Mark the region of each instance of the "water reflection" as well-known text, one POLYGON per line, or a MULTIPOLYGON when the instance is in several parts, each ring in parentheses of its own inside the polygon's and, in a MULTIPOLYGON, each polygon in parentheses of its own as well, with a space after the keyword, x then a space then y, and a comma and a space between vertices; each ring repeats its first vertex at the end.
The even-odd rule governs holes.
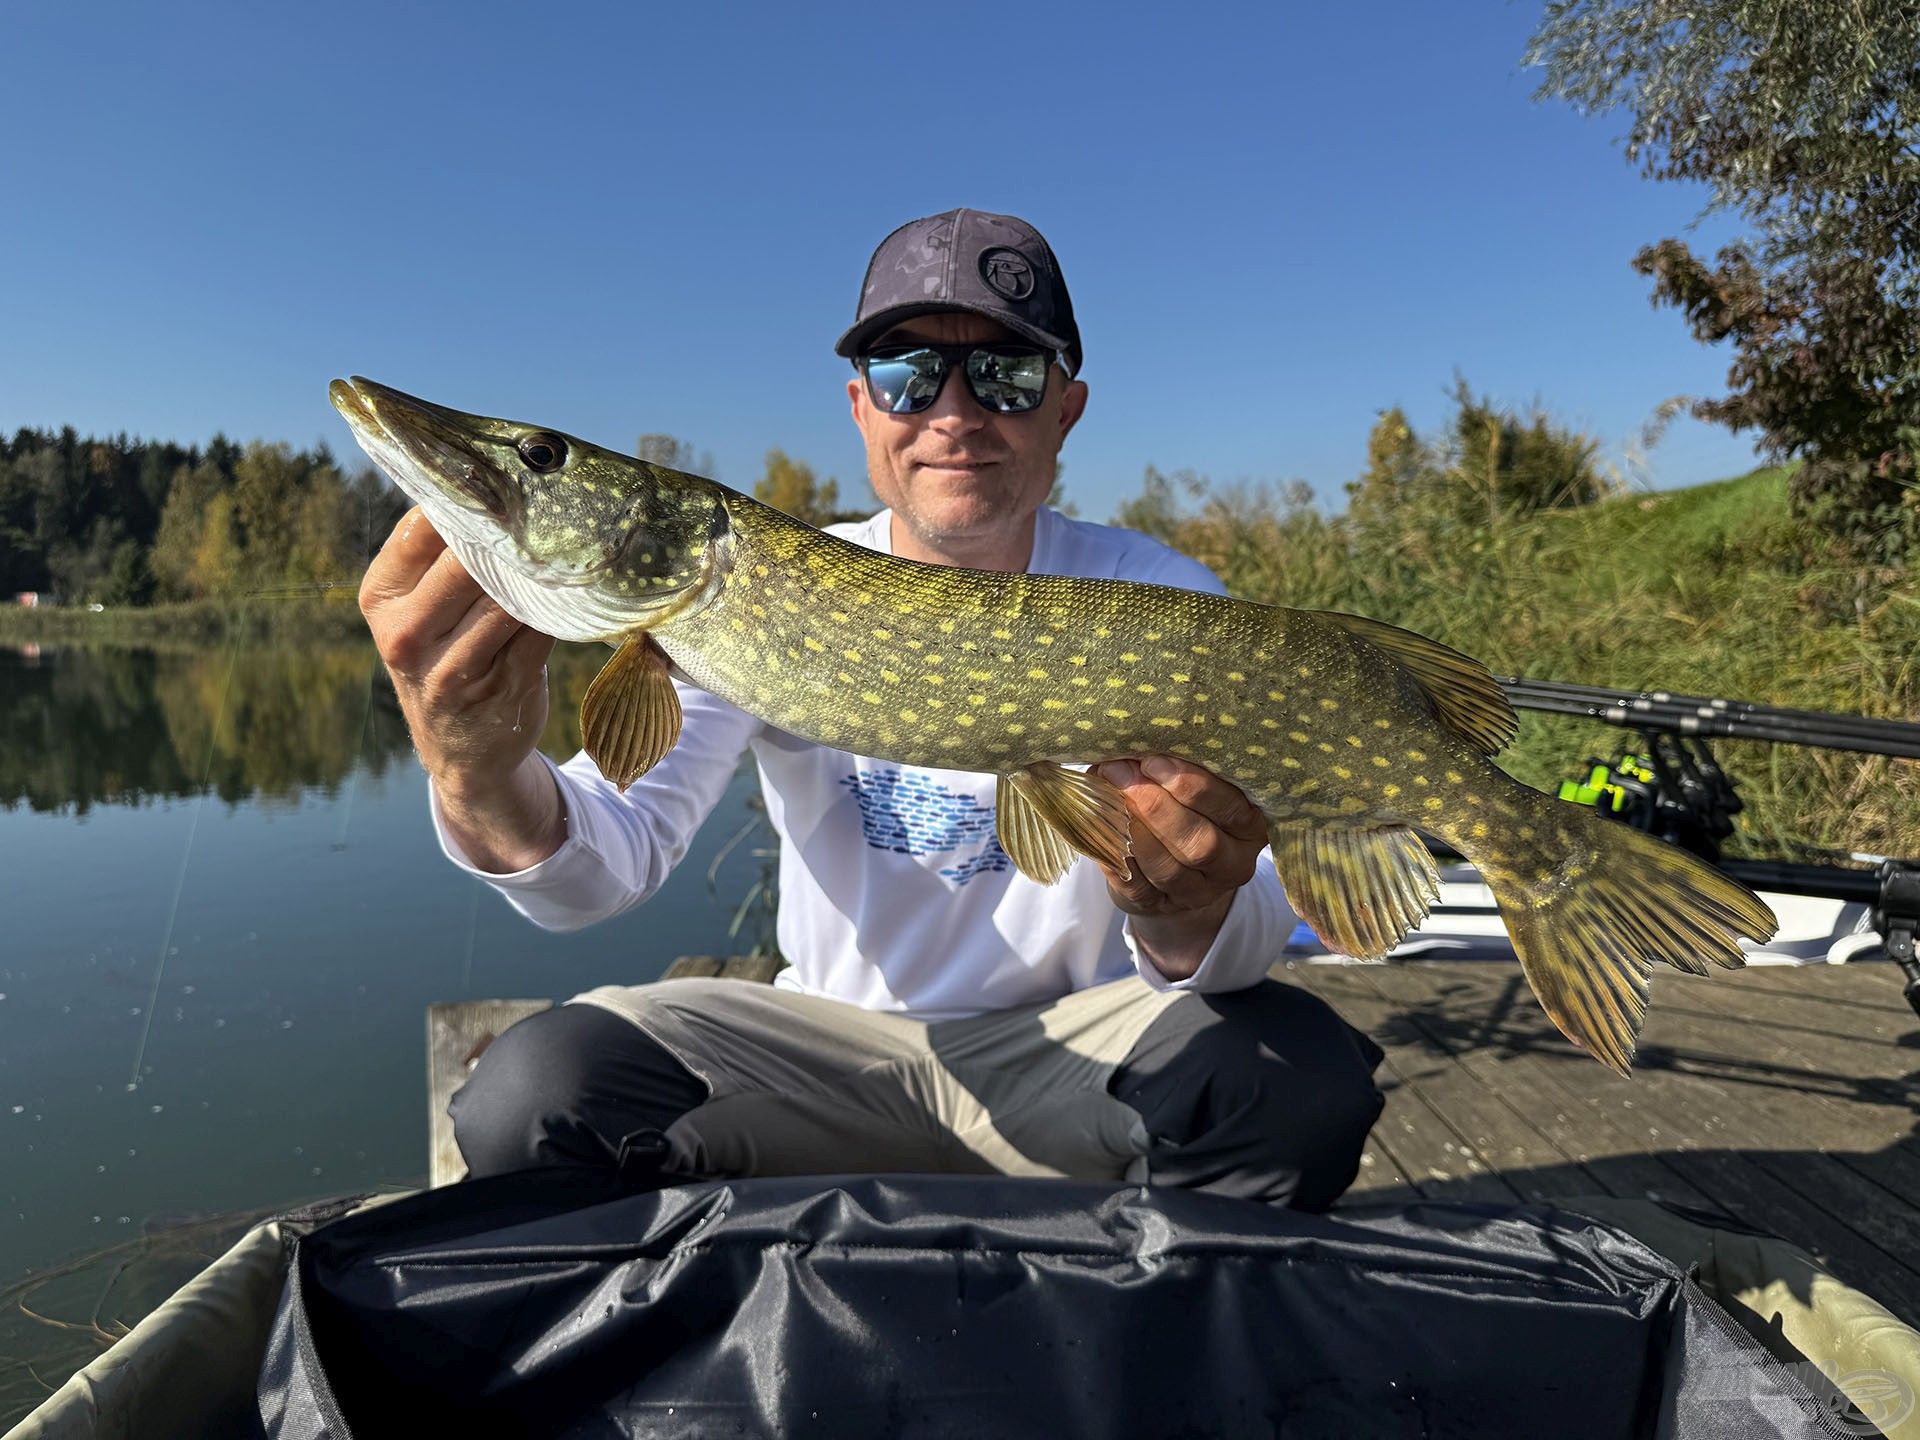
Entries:
MULTIPOLYGON (((139 806, 160 798, 213 794, 231 806, 253 798, 291 802, 310 792, 332 797, 358 765, 378 776, 411 753, 408 733, 390 684, 371 644, 300 649, 286 647, 64 648, 30 646, 0 649, 0 799, 0 808, 84 815, 99 804, 139 806)), ((562 760, 579 749, 578 701, 609 652, 604 647, 568 646, 557 649, 550 667, 553 697, 541 747, 562 760)))

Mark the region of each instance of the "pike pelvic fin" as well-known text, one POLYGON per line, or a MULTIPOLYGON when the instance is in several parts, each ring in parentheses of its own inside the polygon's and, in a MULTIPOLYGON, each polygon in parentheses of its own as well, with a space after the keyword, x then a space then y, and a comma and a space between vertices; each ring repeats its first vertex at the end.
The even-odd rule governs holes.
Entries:
POLYGON ((1068 769, 1054 762, 1043 762, 999 775, 996 794, 996 827, 1001 845, 1020 872, 1039 883, 1051 886, 1064 876, 1079 853, 1125 872, 1131 855, 1129 813, 1119 789, 1097 776, 1068 769))
POLYGON ((682 724, 681 706, 670 679, 670 664, 664 652, 643 632, 631 632, 591 683, 581 704, 582 745, 605 776, 623 792, 664 757, 678 740, 682 724))
POLYGON ((1365 829, 1275 823, 1269 827, 1274 862, 1290 903, 1331 950, 1370 961, 1380 959, 1424 918, 1439 893, 1438 874, 1428 848, 1408 826, 1389 826, 1365 829))
POLYGON ((1496 754, 1511 742, 1518 729, 1517 714, 1504 691, 1485 666, 1470 657, 1419 634, 1369 618, 1337 612, 1320 612, 1322 616, 1359 638, 1381 648, 1411 672, 1446 726, 1489 755, 1496 754))
MULTIPOLYGON (((1546 1013, 1569 1039, 1622 1076, 1630 1071, 1646 1006, 1651 961, 1657 958, 1695 975, 1708 973, 1708 962, 1730 969, 1744 965, 1739 936, 1765 943, 1777 930, 1777 918, 1757 896, 1693 855, 1659 839, 1570 806, 1563 806, 1591 850, 1576 859, 1559 863, 1543 878, 1488 858, 1478 861, 1513 939, 1522 971, 1546 1013)), ((1543 796, 1541 805, 1561 804, 1543 796)))

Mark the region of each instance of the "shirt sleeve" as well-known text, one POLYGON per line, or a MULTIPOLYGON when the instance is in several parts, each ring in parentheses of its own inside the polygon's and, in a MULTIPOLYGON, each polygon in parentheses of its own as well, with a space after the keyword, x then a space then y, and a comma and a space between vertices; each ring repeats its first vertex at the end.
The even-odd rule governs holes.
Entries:
MULTIPOLYGON (((1262 854, 1252 878, 1236 893, 1222 927, 1194 974, 1175 982, 1161 973, 1139 948, 1130 917, 1121 929, 1138 971, 1150 988, 1160 991, 1222 992, 1248 988, 1264 979, 1289 942, 1301 919, 1288 901, 1269 854, 1262 854)), ((1179 552, 1149 541, 1147 550, 1124 578, 1225 595, 1225 586, 1208 567, 1179 552)))
POLYGON ((1155 991, 1215 993, 1249 988, 1264 979, 1283 952, 1301 919, 1288 901, 1269 856, 1263 854, 1251 879, 1236 892, 1220 930, 1193 975, 1175 982, 1160 972, 1139 946, 1130 916, 1121 930, 1140 977, 1155 991))
POLYGON ((437 794, 430 789, 430 813, 443 852, 455 865, 499 890, 512 907, 543 930, 574 931, 638 905, 656 892, 685 854, 695 834, 720 799, 761 722, 736 707, 676 678, 674 684, 683 710, 682 736, 661 762, 621 794, 583 751, 561 766, 542 755, 560 790, 568 834, 558 850, 532 867, 503 875, 480 870, 449 833, 437 794))

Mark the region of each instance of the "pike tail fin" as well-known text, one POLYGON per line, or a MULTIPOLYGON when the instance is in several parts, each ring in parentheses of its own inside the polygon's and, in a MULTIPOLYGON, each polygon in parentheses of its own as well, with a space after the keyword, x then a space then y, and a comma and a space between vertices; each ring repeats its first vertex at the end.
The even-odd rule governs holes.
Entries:
POLYGON ((1730 969, 1744 965, 1740 936, 1764 943, 1777 931, 1777 917, 1753 893, 1689 852, 1629 827, 1541 795, 1541 804, 1555 806, 1555 820, 1579 837, 1578 853, 1540 869, 1488 859, 1480 867, 1499 905, 1525 975, 1546 1013, 1568 1038, 1623 1076, 1630 1070, 1646 1005, 1651 960, 1658 959, 1694 974, 1708 974, 1708 962, 1730 969))

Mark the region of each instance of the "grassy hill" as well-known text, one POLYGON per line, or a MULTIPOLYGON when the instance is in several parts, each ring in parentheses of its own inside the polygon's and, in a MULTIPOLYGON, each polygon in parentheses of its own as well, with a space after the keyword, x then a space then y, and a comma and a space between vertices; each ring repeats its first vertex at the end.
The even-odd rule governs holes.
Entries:
MULTIPOLYGON (((1785 469, 1776 468, 1681 491, 1625 495, 1579 509, 1543 512, 1452 543, 1411 532, 1383 540, 1352 537, 1340 524, 1299 512, 1262 524, 1231 506, 1185 521, 1174 539, 1213 564, 1237 593, 1278 603, 1351 609, 1432 635, 1484 660, 1497 673, 1632 689, 1653 688, 1888 718, 1920 719, 1920 588, 1911 572, 1871 574, 1809 554, 1808 529, 1788 512, 1785 469)), ((1754 855, 1793 855, 1801 845, 1920 856, 1920 785, 1912 762, 1729 740, 1713 748, 1748 800, 1736 851, 1754 855)), ((1613 755, 1629 733, 1598 724, 1525 714, 1519 738, 1500 763, 1526 782, 1550 789, 1591 754, 1613 755)))

